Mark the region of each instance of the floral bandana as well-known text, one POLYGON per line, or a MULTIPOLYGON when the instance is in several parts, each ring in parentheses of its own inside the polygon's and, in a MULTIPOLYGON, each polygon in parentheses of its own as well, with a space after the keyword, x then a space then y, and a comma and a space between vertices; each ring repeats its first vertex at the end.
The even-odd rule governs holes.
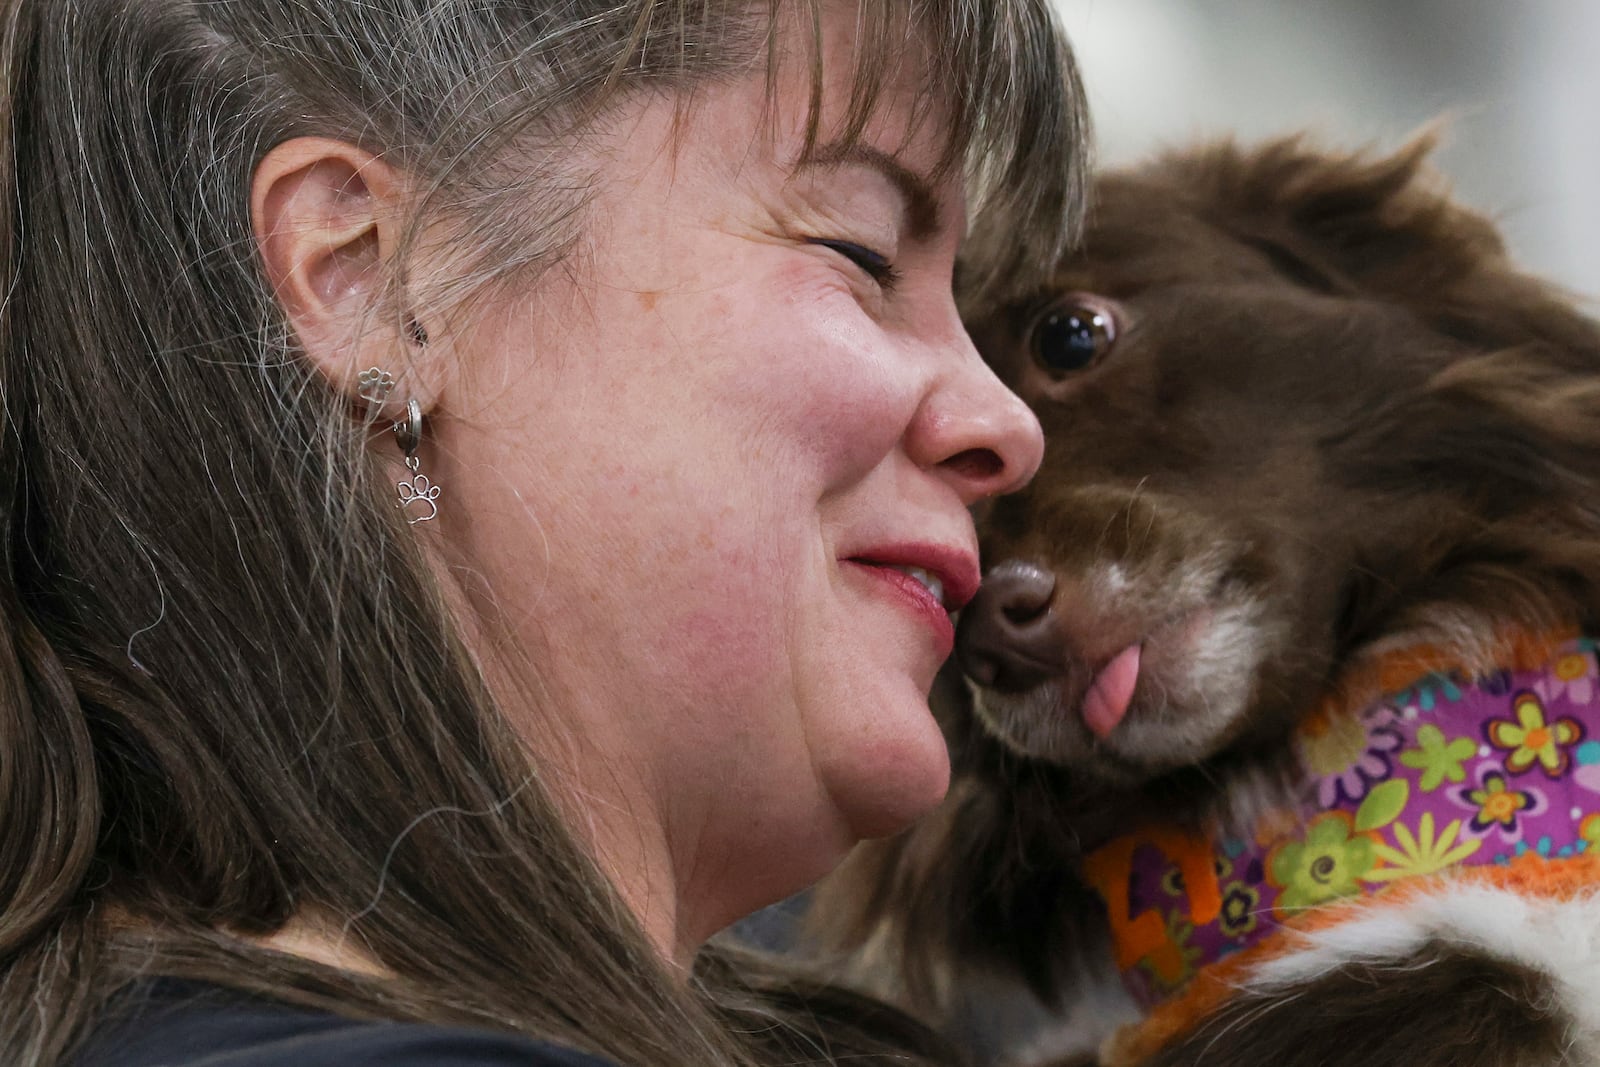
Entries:
POLYGON ((1342 898, 1383 893, 1400 880, 1485 865, 1506 865, 1526 855, 1556 860, 1600 850, 1600 680, 1595 639, 1581 638, 1559 644, 1545 666, 1468 679, 1457 672, 1437 671, 1353 714, 1318 713, 1303 725, 1295 741, 1314 790, 1302 810, 1273 813, 1251 839, 1206 840, 1165 828, 1149 829, 1114 840, 1087 858, 1086 875, 1106 902, 1124 982, 1135 999, 1149 1009, 1179 992, 1200 968, 1271 940, 1282 924, 1309 908, 1342 898))

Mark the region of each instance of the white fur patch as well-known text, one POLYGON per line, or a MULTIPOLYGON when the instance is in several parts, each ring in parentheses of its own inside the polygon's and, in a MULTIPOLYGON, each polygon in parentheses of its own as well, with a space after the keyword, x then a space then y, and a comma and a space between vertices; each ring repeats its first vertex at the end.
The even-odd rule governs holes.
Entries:
POLYGON ((1574 1050, 1586 1064, 1600 1058, 1600 887, 1574 900, 1560 901, 1524 897, 1515 892, 1481 885, 1447 885, 1403 903, 1355 905, 1346 920, 1314 933, 1285 932, 1299 947, 1254 969, 1241 985, 1241 992, 1271 995, 1313 979, 1345 964, 1404 959, 1430 942, 1458 945, 1547 974, 1573 1030, 1574 1050))
POLYGON ((1118 1030, 1139 1020, 1141 1011, 1124 988, 1108 958, 1083 962, 1069 988, 1072 992, 1062 1010, 1050 1013, 1021 1040, 1015 1030, 1007 1035, 1005 1064, 1052 1064, 1092 1055, 1118 1030))
POLYGON ((1207 618, 1189 634, 1182 623, 1154 634, 1148 648, 1141 683, 1145 685, 1145 706, 1121 725, 1114 740, 1117 749, 1155 767, 1184 766, 1212 752, 1249 705, 1261 659, 1276 643, 1277 636, 1263 620, 1263 606, 1255 598, 1241 597, 1209 606, 1207 618))

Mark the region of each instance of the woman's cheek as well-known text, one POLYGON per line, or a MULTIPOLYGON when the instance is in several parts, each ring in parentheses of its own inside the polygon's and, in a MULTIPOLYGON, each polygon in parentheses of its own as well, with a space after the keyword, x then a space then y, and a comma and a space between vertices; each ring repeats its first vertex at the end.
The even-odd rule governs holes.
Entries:
POLYGON ((916 410, 919 380, 892 339, 861 307, 846 283, 823 284, 812 278, 809 290, 793 296, 793 320, 770 332, 769 360, 777 378, 767 400, 774 426, 782 426, 805 449, 821 459, 825 480, 832 486, 866 474, 897 446, 916 410))
POLYGON ((797 516, 776 511, 761 499, 742 498, 749 489, 728 478, 729 495, 715 509, 681 517, 677 529, 663 521, 657 544, 666 548, 641 579, 652 587, 641 611, 657 617, 651 637, 660 666, 686 690, 728 694, 736 703, 751 687, 760 688, 787 664, 788 624, 797 592, 805 588, 803 575, 813 560, 810 543, 816 523, 801 523, 797 516))

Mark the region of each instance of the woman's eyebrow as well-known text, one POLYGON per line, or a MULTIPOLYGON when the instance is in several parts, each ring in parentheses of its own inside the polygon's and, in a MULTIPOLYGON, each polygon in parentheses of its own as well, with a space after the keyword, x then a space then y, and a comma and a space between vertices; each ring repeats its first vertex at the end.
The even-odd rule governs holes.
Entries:
POLYGON ((907 167, 891 154, 867 144, 843 142, 824 145, 807 154, 796 166, 797 170, 810 167, 836 168, 846 166, 862 166, 880 172, 896 189, 904 199, 906 227, 911 237, 918 240, 926 240, 937 235, 941 229, 939 201, 928 178, 907 167))

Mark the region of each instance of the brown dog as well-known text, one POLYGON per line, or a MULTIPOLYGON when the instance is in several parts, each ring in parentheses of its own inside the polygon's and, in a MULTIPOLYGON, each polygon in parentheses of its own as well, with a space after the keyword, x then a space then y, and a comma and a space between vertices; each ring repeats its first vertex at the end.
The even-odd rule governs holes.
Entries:
POLYGON ((980 517, 986 584, 960 621, 957 660, 966 678, 938 700, 957 768, 947 805, 907 835, 861 852, 817 897, 816 924, 866 982, 947 1015, 974 985, 1019 982, 1051 1010, 1065 1010, 1112 952, 1137 993, 1179 998, 1106 1049, 1110 1059, 1168 1064, 1544 1064, 1600 1062, 1600 898, 1588 890, 1600 860, 1584 851, 1600 820, 1556 789, 1600 755, 1581 744, 1600 732, 1567 707, 1593 691, 1594 646, 1561 642, 1600 623, 1600 330, 1559 291, 1514 270, 1492 225, 1446 200, 1423 166, 1427 141, 1386 159, 1326 155, 1289 140, 1248 152, 1221 144, 1101 179, 1083 251, 1060 266, 1050 291, 1012 306, 969 309, 983 353, 1041 417, 1048 448, 1034 484, 980 517), (1502 719, 1463 720, 1464 688, 1515 702, 1502 719), (1350 767, 1320 767, 1333 741, 1354 737, 1350 767), (1208 966, 1246 942, 1224 943, 1246 926, 1269 942, 1208 966), (1552 841, 1533 818, 1570 822, 1571 842, 1552 841), (1155 889, 1129 872, 1150 863, 1155 889), (1207 922, 1221 948, 1200 950, 1207 922))

